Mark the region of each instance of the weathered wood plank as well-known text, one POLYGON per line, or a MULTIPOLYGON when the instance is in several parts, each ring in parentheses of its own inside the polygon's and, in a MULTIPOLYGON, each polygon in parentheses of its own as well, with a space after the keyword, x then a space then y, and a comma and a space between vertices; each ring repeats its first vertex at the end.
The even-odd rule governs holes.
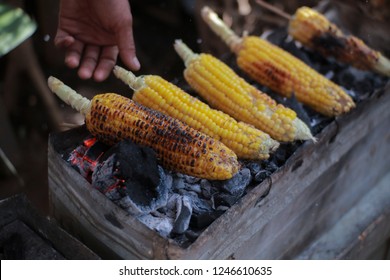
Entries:
POLYGON ((372 187, 364 197, 341 218, 335 226, 325 233, 298 256, 299 259, 366 259, 372 254, 379 244, 384 244, 390 233, 390 172, 377 185, 372 187))
POLYGON ((302 250, 303 246, 309 242, 338 221, 340 216, 347 211, 362 197, 371 189, 387 170, 386 166, 390 166, 390 159, 384 155, 390 152, 390 147, 379 154, 373 156, 370 152, 366 152, 367 148, 371 149, 377 145, 383 144, 387 148, 385 139, 380 138, 387 133, 390 137, 389 130, 385 130, 385 126, 381 128, 377 128, 373 134, 360 140, 350 151, 343 156, 314 182, 307 191, 301 194, 292 205, 291 211, 295 211, 304 205, 308 205, 304 211, 294 219, 288 222, 279 237, 275 238, 277 242, 267 245, 261 253, 265 254, 266 248, 274 252, 277 246, 283 247, 282 253, 274 258, 293 258, 294 255, 302 250), (307 196, 308 191, 313 194, 307 196), (382 164, 377 166, 377 161, 382 164), (323 182, 327 182, 326 186, 323 182))

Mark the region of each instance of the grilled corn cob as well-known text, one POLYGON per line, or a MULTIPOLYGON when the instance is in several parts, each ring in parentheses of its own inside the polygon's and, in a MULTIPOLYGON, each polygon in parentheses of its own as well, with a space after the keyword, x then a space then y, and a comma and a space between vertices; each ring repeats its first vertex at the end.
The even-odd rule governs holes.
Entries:
POLYGON ((175 171, 202 178, 214 180, 222 180, 231 178, 239 169, 239 165, 236 155, 222 143, 188 126, 180 121, 148 108, 120 95, 109 93, 96 95, 91 101, 81 96, 54 77, 50 77, 48 83, 51 90, 55 93, 65 102, 84 115, 87 129, 100 140, 108 144, 113 144, 125 138, 129 138, 136 143, 150 147, 154 149, 162 165, 167 168, 175 171))
POLYGON ((300 42, 305 46, 309 48, 317 51, 324 56, 331 56, 340 61, 346 63, 363 70, 371 70, 390 77, 390 61, 379 52, 374 50, 369 47, 361 40, 353 36, 347 36, 335 25, 330 22, 326 17, 314 10, 308 7, 300 7, 289 21, 288 32, 294 39, 300 42))
POLYGON ((184 75, 188 83, 212 106, 223 111, 236 119, 250 124, 267 133, 275 140, 286 142, 297 140, 302 140, 313 139, 309 128, 299 119, 294 111, 277 103, 267 95, 263 93, 248 83, 240 77, 227 65, 213 56, 208 54, 196 54, 186 45, 180 40, 176 40, 174 46, 175 50, 183 60, 186 67, 184 75))
POLYGON ((133 73, 115 65, 114 70, 114 74, 134 90, 133 100, 148 107, 164 113, 180 120, 192 127, 220 141, 235 152, 239 158, 248 159, 267 159, 270 153, 276 149, 279 145, 278 141, 273 140, 269 135, 243 122, 238 122, 228 115, 220 111, 212 109, 205 103, 190 95, 171 83, 170 83, 159 76, 151 75, 136 77, 133 73))
POLYGON ((255 80, 282 95, 286 97, 290 97, 294 94, 298 100, 315 110, 327 116, 336 116, 347 112, 355 106, 353 100, 338 86, 311 68, 303 62, 287 52, 276 46, 258 37, 252 36, 239 37, 208 7, 202 8, 202 17, 214 32, 221 37, 230 48, 237 56, 237 63, 240 68, 247 73, 255 80))

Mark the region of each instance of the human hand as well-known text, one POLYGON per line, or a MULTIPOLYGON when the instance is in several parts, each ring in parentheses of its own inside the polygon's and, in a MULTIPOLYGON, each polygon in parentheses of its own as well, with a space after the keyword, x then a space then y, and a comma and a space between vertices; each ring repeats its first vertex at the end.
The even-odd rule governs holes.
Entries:
POLYGON ((118 54, 125 65, 134 71, 140 69, 140 64, 137 58, 136 58, 132 27, 132 17, 128 0, 61 0, 57 33, 54 42, 57 47, 65 49, 65 63, 68 67, 73 68, 79 67, 78 74, 81 79, 88 79, 92 77, 97 81, 102 81, 107 78, 117 61, 118 54))

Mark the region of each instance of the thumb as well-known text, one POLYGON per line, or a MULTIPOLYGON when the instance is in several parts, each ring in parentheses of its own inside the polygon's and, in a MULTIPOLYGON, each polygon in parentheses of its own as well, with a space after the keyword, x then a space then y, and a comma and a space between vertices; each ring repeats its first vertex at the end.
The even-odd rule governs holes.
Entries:
POLYGON ((117 34, 117 39, 120 57, 123 63, 132 70, 136 71, 140 69, 141 66, 139 61, 137 57, 136 56, 136 52, 135 45, 131 25, 126 27, 122 27, 117 34))
POLYGON ((67 48, 75 42, 75 38, 66 32, 58 28, 54 41, 55 46, 59 48, 67 48))

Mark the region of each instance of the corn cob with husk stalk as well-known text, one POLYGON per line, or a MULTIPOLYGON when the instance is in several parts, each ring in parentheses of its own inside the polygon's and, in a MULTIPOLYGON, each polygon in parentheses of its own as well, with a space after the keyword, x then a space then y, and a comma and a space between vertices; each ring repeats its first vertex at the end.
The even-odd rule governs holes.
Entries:
POLYGON ((369 47, 360 39, 354 36, 345 34, 334 24, 329 21, 326 17, 315 10, 305 6, 297 9, 293 16, 289 15, 269 4, 263 1, 255 1, 262 6, 276 13, 285 18, 289 21, 288 28, 288 33, 296 40, 306 47, 315 51, 326 57, 333 57, 340 62, 348 64, 362 70, 369 70, 390 77, 390 60, 377 51, 369 47))
POLYGON ((311 8, 306 7, 302 7, 298 9, 289 22, 288 31, 291 36, 296 40, 300 42, 305 46, 318 52, 326 57, 330 56, 341 62, 346 63, 363 70, 370 70, 386 76, 390 77, 390 60, 385 57, 379 52, 370 48, 361 40, 354 36, 346 35, 335 25, 328 21, 326 17, 311 8))
POLYGON ((177 119, 223 143, 235 152, 239 158, 246 159, 260 160, 268 158, 270 153, 274 151, 279 146, 278 142, 274 140, 267 134, 243 122, 238 122, 228 115, 220 111, 212 109, 206 104, 182 90, 178 87, 159 76, 153 75, 147 75, 136 77, 133 73, 115 65, 114 70, 115 76, 120 79, 128 85, 134 90, 133 100, 143 105, 161 112, 177 119))
POLYGON ((233 32, 210 8, 204 7, 201 12, 203 18, 213 31, 222 38, 222 39, 237 56, 237 63, 240 68, 255 80, 261 84, 286 97, 292 97, 294 94, 297 100, 305 104, 321 114, 331 117, 343 114, 355 107, 353 99, 337 85, 320 74, 300 60, 287 52, 261 38, 254 36, 248 36, 240 37, 233 32))
POLYGON ((212 55, 203 53, 199 54, 194 53, 191 49, 180 40, 176 40, 174 46, 175 50, 183 60, 186 67, 184 74, 185 79, 195 91, 213 107, 223 111, 238 120, 248 123, 269 134, 273 139, 284 142, 288 142, 296 140, 301 140, 314 139, 308 127, 299 119, 294 111, 281 105, 276 103, 272 98, 260 91, 240 77, 227 65, 212 55))
POLYGON ((180 121, 139 104, 132 100, 114 93, 107 93, 94 96, 92 100, 86 99, 54 77, 49 77, 48 84, 51 90, 55 93, 65 102, 84 115, 87 129, 101 141, 110 145, 125 139, 129 139, 136 143, 150 147, 154 150, 162 166, 168 169, 197 177, 213 180, 223 180, 231 178, 240 169, 235 153, 222 143, 192 128, 180 121))

